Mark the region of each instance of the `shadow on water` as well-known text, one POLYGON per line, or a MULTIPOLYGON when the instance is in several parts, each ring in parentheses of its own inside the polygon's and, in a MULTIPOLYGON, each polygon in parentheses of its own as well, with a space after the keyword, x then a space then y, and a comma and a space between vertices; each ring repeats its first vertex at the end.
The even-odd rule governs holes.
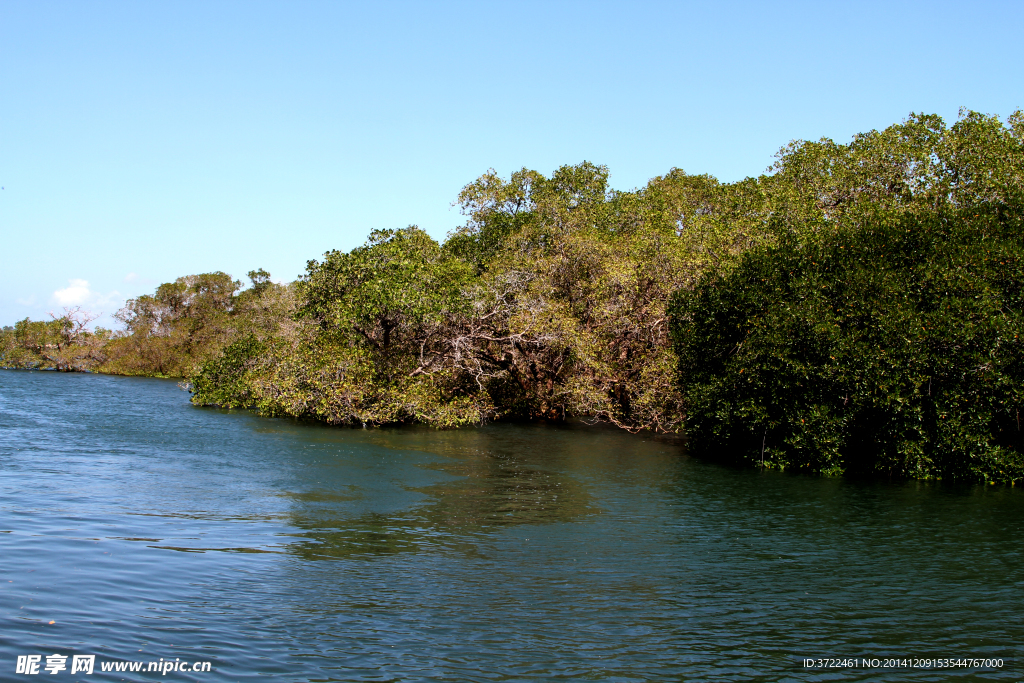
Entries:
POLYGON ((387 452, 390 480, 350 483, 352 461, 340 454, 334 462, 317 461, 323 472, 314 489, 282 493, 290 502, 289 523, 301 530, 285 550, 307 559, 368 557, 412 551, 418 553, 449 549, 473 553, 477 536, 502 527, 575 522, 601 512, 584 482, 567 465, 579 461, 580 431, 543 427, 494 425, 448 433, 415 428, 345 432, 337 429, 321 436, 328 442, 338 438, 387 452), (395 510, 357 512, 368 499, 379 501, 389 496, 408 499, 409 505, 395 510), (420 471, 395 478, 394 461, 410 463, 420 471))

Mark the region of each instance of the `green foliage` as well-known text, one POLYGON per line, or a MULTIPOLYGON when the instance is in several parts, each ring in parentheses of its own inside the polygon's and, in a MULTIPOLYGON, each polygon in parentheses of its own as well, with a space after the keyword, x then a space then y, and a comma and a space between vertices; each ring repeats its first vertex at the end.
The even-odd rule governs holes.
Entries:
POLYGON ((105 359, 104 348, 115 335, 101 327, 89 332, 86 326, 96 318, 77 307, 65 309, 64 314, 58 317, 51 313, 52 321, 32 321, 27 318, 0 330, 0 367, 30 369, 45 369, 63 371, 85 371, 93 369, 105 359))
POLYGON ((772 175, 760 179, 769 239, 743 256, 737 270, 713 270, 697 292, 679 292, 673 312, 673 329, 687 401, 687 430, 693 451, 719 459, 835 474, 843 472, 1012 482, 1021 476, 1017 383, 1020 379, 1017 340, 1019 209, 1024 192, 1024 115, 1016 111, 1007 121, 964 111, 950 129, 936 116, 913 115, 902 124, 856 136, 848 146, 826 141, 793 143, 781 151, 772 175))
POLYGON ((481 274, 476 307, 479 313, 464 338, 472 340, 479 376, 487 376, 487 388, 501 415, 560 418, 573 415, 604 419, 633 430, 645 428, 674 431, 682 421, 681 396, 673 378, 674 356, 668 344, 664 305, 673 289, 689 286, 706 268, 728 265, 763 229, 752 220, 736 225, 725 219, 732 205, 749 203, 744 188, 738 201, 730 189, 707 177, 690 177, 678 169, 635 192, 614 192, 607 187, 607 168, 587 163, 559 168, 550 178, 524 168, 505 182, 491 172, 465 188, 459 200, 470 221, 451 236, 444 247, 474 263, 481 274))
POLYGON ((332 251, 325 255, 323 262, 310 261, 299 287, 303 302, 299 309, 299 315, 316 321, 324 332, 353 343, 365 344, 383 354, 388 354, 394 347, 405 348, 421 334, 425 327, 438 324, 447 316, 469 310, 462 290, 472 279, 472 270, 463 260, 453 257, 423 231, 412 226, 403 230, 373 231, 366 245, 347 253, 332 251))
POLYGON ((418 421, 446 427, 481 421, 490 407, 487 397, 451 364, 446 330, 470 312, 467 290, 475 280, 472 267, 442 248, 424 232, 412 226, 403 230, 374 232, 367 244, 348 253, 330 252, 321 261, 310 261, 305 276, 297 286, 301 297, 294 326, 260 343, 245 338, 228 347, 222 356, 205 362, 192 377, 193 402, 204 405, 246 406, 267 414, 308 417, 338 424, 377 424, 418 421))
MULTIPOLYGON (((607 168, 589 162, 559 168, 549 176, 524 168, 503 180, 492 169, 464 189, 457 200, 468 220, 440 246, 416 228, 375 233, 365 245, 349 253, 329 252, 322 261, 311 261, 298 289, 296 328, 277 337, 253 366, 251 402, 262 410, 348 423, 414 421, 448 425, 494 418, 597 418, 631 429, 677 430, 683 425, 686 382, 677 382, 678 359, 669 339, 667 303, 673 291, 692 289, 704 274, 728 275, 745 252, 787 240, 797 244, 843 230, 985 203, 1000 206, 1020 188, 1019 114, 1005 126, 997 119, 968 112, 949 130, 938 117, 915 115, 902 124, 860 135, 846 146, 827 140, 794 143, 781 152, 771 174, 726 185, 707 175, 690 176, 677 168, 630 193, 609 189, 607 168)), ((196 402, 220 400, 199 392, 196 402)))
POLYGON ((1024 112, 1013 113, 1004 125, 998 118, 962 110, 960 119, 949 129, 937 115, 913 114, 904 122, 879 131, 856 135, 851 143, 843 146, 825 138, 817 142, 797 141, 780 150, 772 175, 766 178, 771 216, 774 224, 804 236, 839 226, 869 226, 882 217, 909 214, 931 214, 942 209, 1019 204, 1024 194, 1024 112))
POLYGON ((187 377, 203 362, 217 357, 224 348, 240 337, 254 335, 260 338, 276 333, 294 311, 295 302, 293 288, 274 284, 264 269, 249 272, 253 287, 240 292, 241 283, 223 272, 189 275, 159 286, 153 294, 130 299, 116 316, 125 326, 124 332, 114 336, 104 348, 105 360, 98 368, 102 372, 131 375, 151 375, 171 377, 187 377))
POLYGON ((274 284, 265 270, 250 272, 254 287, 235 294, 241 284, 222 272, 187 276, 159 286, 154 294, 131 299, 115 317, 124 322, 125 330, 87 329, 96 316, 75 308, 65 309, 65 314, 50 321, 24 320, 0 331, 0 367, 51 369, 66 371, 95 371, 116 374, 181 377, 186 376, 205 360, 217 357, 223 348, 239 338, 250 334, 262 339, 290 326, 295 307, 294 287, 274 284))
POLYGON ((115 316, 125 325, 126 333, 112 342, 107 350, 109 359, 100 370, 118 374, 181 377, 187 375, 196 363, 219 352, 232 336, 229 324, 237 290, 242 284, 221 272, 181 277, 171 283, 161 284, 153 295, 145 295, 128 301, 123 309, 115 316))
POLYGON ((470 216, 469 222, 449 235, 444 247, 455 256, 475 266, 479 273, 486 271, 488 267, 507 247, 509 240, 535 221, 533 193, 533 186, 543 178, 539 173, 525 169, 513 173, 506 183, 491 168, 487 173, 465 187, 459 195, 458 202, 464 214, 470 216))
POLYGON ((256 359, 267 350, 267 346, 253 334, 248 334, 225 347, 220 355, 206 362, 203 366, 203 371, 194 375, 191 379, 191 392, 206 397, 206 402, 228 408, 245 407, 253 403, 254 397, 251 389, 249 373, 256 359))
POLYGON ((802 242, 791 235, 776 245, 748 251, 732 273, 710 275, 695 290, 678 293, 673 305, 673 334, 687 396, 686 428, 692 452, 718 460, 824 473, 1010 482, 1024 478, 1024 462, 1020 412, 1024 405, 1024 307, 1024 247, 1020 212, 1004 206, 904 217, 867 226, 842 229, 802 242))
POLYGON ((549 176, 524 168, 504 179, 491 170, 465 187, 456 200, 467 220, 440 245, 418 228, 374 232, 363 247, 308 262, 305 276, 288 286, 275 284, 262 268, 249 272, 250 289, 221 272, 182 277, 130 302, 119 314, 126 330, 113 333, 27 321, 0 333, 0 359, 11 365, 188 377, 196 404, 251 408, 265 414, 307 417, 335 424, 425 423, 445 428, 491 419, 580 417, 607 421, 631 430, 688 431, 695 451, 747 463, 764 459, 766 465, 811 471, 1012 480, 1019 476, 1017 410, 1016 312, 1017 215, 1024 202, 1024 114, 1016 112, 1006 120, 964 111, 952 127, 934 115, 913 114, 901 124, 855 136, 851 143, 796 141, 781 150, 767 174, 730 183, 673 169, 631 192, 610 189, 607 168, 590 162, 558 168, 549 176))
MULTIPOLYGON (((724 219, 699 231, 680 231, 677 226, 696 209, 671 197, 676 185, 691 181, 678 170, 649 190, 621 194, 607 189, 607 168, 586 163, 558 169, 550 178, 524 169, 505 181, 490 172, 465 189, 459 199, 470 221, 440 246, 419 229, 374 232, 367 244, 348 253, 330 252, 320 261, 311 261, 299 286, 297 329, 279 339, 253 363, 261 370, 250 374, 249 405, 269 414, 302 415, 337 423, 425 422, 442 427, 495 418, 563 418, 574 415, 609 420, 629 429, 676 430, 681 422, 681 394, 674 381, 675 358, 668 344, 664 305, 672 291, 693 281, 711 261, 704 254, 715 250, 717 263, 740 253, 724 219)), ((201 389, 192 398, 199 404, 225 401, 215 390, 201 389)), ((717 206, 728 193, 723 191, 701 206, 717 206)), ((197 376, 217 375, 217 367, 208 365, 197 376)))
POLYGON ((261 268, 256 270, 251 271, 247 274, 252 283, 252 287, 249 291, 255 296, 262 296, 272 284, 270 273, 261 268))
POLYGON ((32 321, 27 318, 18 322, 12 327, 5 327, 3 331, 3 353, 2 362, 4 367, 49 369, 53 367, 45 355, 47 351, 56 350, 63 340, 63 333, 66 328, 64 321, 60 319, 48 321, 32 321))

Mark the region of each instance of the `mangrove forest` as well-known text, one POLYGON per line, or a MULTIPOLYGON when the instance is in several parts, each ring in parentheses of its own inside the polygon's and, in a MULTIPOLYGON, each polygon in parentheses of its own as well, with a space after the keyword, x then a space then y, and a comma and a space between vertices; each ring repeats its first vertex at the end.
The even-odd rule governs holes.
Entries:
POLYGON ((280 285, 262 268, 249 272, 247 285, 222 272, 187 275, 131 300, 116 315, 122 329, 90 328, 91 316, 74 308, 48 321, 23 320, 0 333, 0 366, 179 378, 195 403, 356 426, 419 423, 446 429, 494 420, 581 419, 607 422, 631 431, 684 433, 690 453, 712 461, 821 474, 1013 483, 1024 481, 1024 347, 1024 112, 1001 118, 964 110, 951 126, 935 115, 914 114, 894 126, 857 135, 846 145, 827 139, 788 143, 765 174, 730 183, 674 169, 629 192, 608 187, 608 168, 588 162, 561 167, 549 175, 525 168, 504 178, 491 170, 466 186, 456 199, 466 220, 441 243, 415 226, 372 232, 364 245, 347 252, 331 251, 308 263, 302 277, 280 285))

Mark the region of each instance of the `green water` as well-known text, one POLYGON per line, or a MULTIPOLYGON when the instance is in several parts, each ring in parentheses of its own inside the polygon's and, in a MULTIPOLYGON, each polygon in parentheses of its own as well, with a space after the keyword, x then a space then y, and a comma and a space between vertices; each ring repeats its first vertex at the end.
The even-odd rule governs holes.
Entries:
POLYGON ((495 425, 460 431, 338 429, 192 406, 172 381, 0 370, 0 680, 34 680, 15 673, 18 655, 69 655, 69 667, 45 680, 343 681, 1022 680, 1017 658, 1024 635, 1024 493, 1020 489, 833 480, 726 469, 688 459, 678 443, 581 425, 495 425), (803 657, 900 658, 1001 657, 1002 669, 923 669, 867 667, 804 669, 803 657), (207 673, 102 673, 99 661, 159 660, 211 661, 207 673), (97 655, 94 675, 70 674, 73 654, 97 655))

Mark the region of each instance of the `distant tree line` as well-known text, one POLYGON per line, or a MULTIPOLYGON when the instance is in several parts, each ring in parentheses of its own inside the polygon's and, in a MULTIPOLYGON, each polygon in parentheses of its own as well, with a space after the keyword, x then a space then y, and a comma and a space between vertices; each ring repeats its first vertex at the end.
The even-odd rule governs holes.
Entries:
POLYGON ((208 360, 216 357, 240 335, 250 333, 268 334, 281 327, 294 310, 293 287, 271 283, 269 273, 262 270, 249 272, 253 286, 242 291, 242 283, 221 272, 186 276, 159 286, 153 294, 131 299, 114 316, 123 326, 122 330, 88 329, 88 324, 97 318, 76 307, 64 309, 63 315, 51 315, 51 321, 23 320, 0 331, 0 367, 96 372, 125 375, 186 378, 208 360))
POLYGON ((782 149, 767 174, 730 184, 675 169, 630 193, 609 189, 606 168, 589 163, 562 167, 548 177, 526 168, 503 179, 491 170, 466 187, 457 199, 468 220, 441 244, 416 227, 374 232, 364 246, 310 261, 298 282, 275 285, 265 271, 252 271, 248 289, 224 273, 187 276, 131 301, 117 315, 125 329, 88 331, 74 310, 49 322, 22 321, 0 333, 0 365, 183 377, 195 402, 350 425, 419 422, 445 428, 489 420, 579 417, 607 421, 629 430, 686 431, 692 452, 717 460, 815 472, 998 481, 1021 480, 1021 320, 1024 177, 1024 114, 1017 112, 1005 120, 964 111, 950 128, 937 116, 913 115, 901 124, 857 136, 845 146, 828 140, 795 142, 782 149))

